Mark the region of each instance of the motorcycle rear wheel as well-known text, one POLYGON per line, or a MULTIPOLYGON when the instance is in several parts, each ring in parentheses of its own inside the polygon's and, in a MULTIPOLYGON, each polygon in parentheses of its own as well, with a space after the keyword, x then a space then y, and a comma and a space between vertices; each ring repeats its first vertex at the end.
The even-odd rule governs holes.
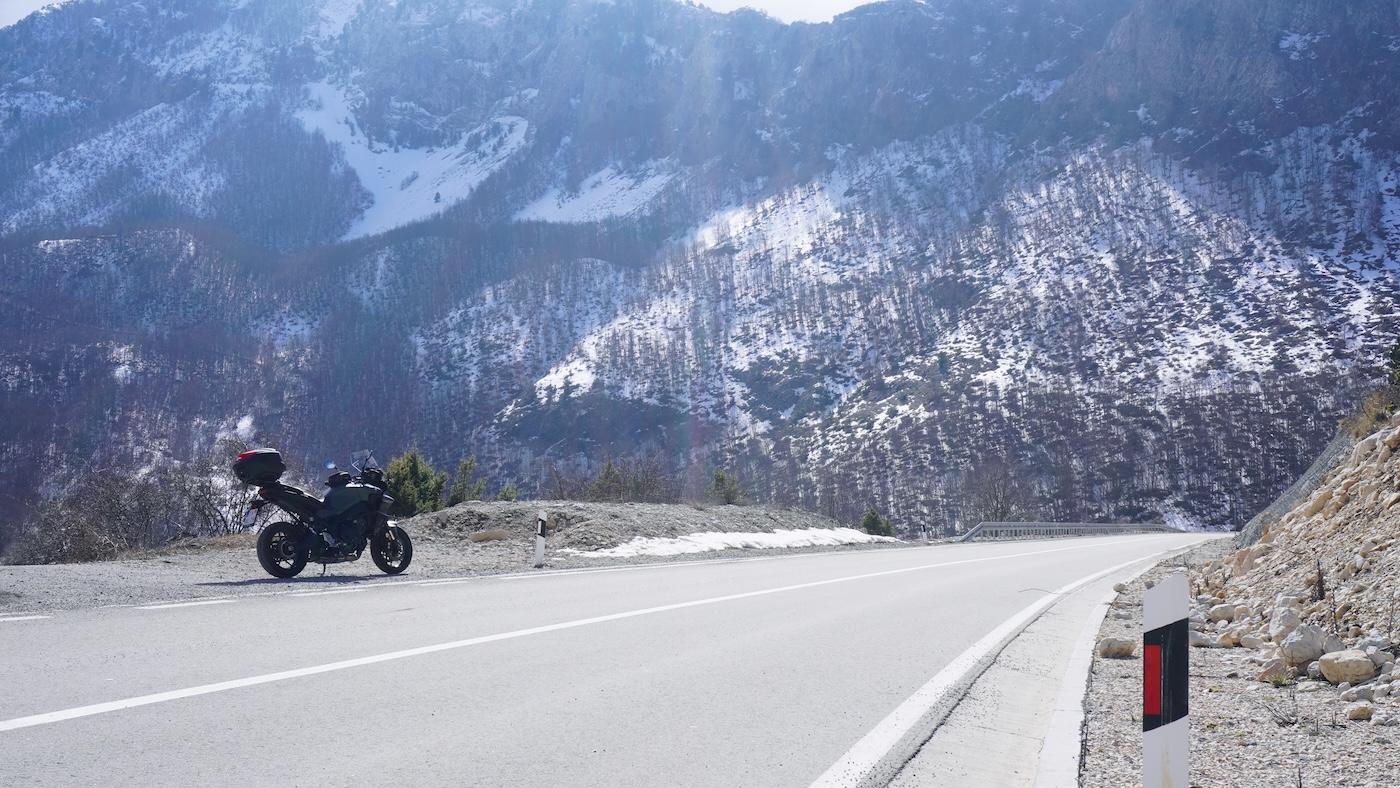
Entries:
POLYGON ((308 562, 309 552, 304 544, 302 527, 293 523, 285 522, 278 522, 267 525, 260 533, 257 542, 257 556, 262 567, 272 576, 284 579, 295 577, 302 571, 308 562))
POLYGON ((372 560, 379 569, 387 574, 394 575, 400 574, 407 569, 411 561, 413 553, 412 542, 405 530, 397 526, 385 526, 374 529, 371 539, 370 549, 372 560))

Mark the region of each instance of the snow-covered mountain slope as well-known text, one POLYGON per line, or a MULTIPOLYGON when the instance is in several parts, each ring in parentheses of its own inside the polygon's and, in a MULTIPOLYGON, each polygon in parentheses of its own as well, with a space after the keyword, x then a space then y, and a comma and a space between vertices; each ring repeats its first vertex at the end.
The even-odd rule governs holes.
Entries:
POLYGON ((142 0, 76 0, 0 33, 0 265, 15 273, 0 292, 0 458, 43 457, 58 479, 102 445, 135 462, 198 450, 215 427, 251 418, 262 441, 290 448, 311 463, 340 453, 347 428, 385 455, 416 443, 444 464, 471 453, 528 487, 561 466, 647 451, 696 481, 721 462, 736 468, 757 496, 852 517, 875 505, 899 523, 950 526, 968 517, 966 483, 981 467, 1010 467, 1045 518, 1163 518, 1216 525, 1241 523, 1303 468, 1358 392, 1378 381, 1382 351, 1400 335, 1400 140, 1393 117, 1400 66, 1400 21, 1382 0, 1337 5, 1319 0, 898 0, 866 6, 825 25, 783 25, 753 12, 724 15, 672 0, 142 0))

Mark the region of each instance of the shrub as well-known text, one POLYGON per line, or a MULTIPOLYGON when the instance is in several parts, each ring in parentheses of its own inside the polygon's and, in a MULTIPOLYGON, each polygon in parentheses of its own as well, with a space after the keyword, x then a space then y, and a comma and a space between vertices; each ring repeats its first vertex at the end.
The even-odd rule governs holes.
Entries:
POLYGON ((512 502, 519 500, 519 490, 513 482, 508 482, 499 492, 497 496, 498 501, 512 502))
POLYGON ((385 474, 389 494, 395 499, 391 513, 401 517, 409 517, 420 513, 435 511, 441 507, 443 489, 446 483, 446 474, 438 471, 430 464, 420 450, 412 448, 390 462, 385 474))
POLYGON ((19 527, 7 554, 9 561, 26 565, 113 559, 129 551, 159 546, 181 537, 221 535, 242 531, 242 515, 249 496, 246 488, 232 477, 228 464, 212 457, 184 463, 173 463, 142 472, 127 468, 110 468, 87 472, 73 479, 62 493, 40 504, 19 527))
POLYGON ((483 499, 487 483, 486 479, 482 478, 474 481, 471 479, 476 473, 478 463, 473 455, 460 461, 452 486, 449 490, 446 502, 446 506, 453 506, 468 501, 478 501, 483 499))
POLYGON ((723 504, 730 505, 736 504, 740 501, 742 496, 737 476, 718 467, 714 473, 712 488, 712 493, 715 499, 723 504))
POLYGON ((655 457, 646 456, 629 460, 607 460, 594 476, 553 466, 549 470, 542 494, 546 499, 598 502, 674 503, 681 499, 681 486, 663 461, 655 457))
POLYGON ((878 511, 872 508, 865 513, 861 525, 862 529, 869 535, 892 537, 895 535, 894 528, 888 520, 880 515, 878 511))

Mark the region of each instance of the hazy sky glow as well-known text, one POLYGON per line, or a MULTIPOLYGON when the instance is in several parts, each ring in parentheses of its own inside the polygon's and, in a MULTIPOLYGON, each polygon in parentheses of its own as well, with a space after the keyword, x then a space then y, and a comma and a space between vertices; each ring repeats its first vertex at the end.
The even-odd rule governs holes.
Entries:
MULTIPOLYGON (((756 8, 785 21, 828 21, 835 15, 867 3, 872 0, 696 0, 702 4, 721 11, 730 11, 743 7, 756 8)), ((35 10, 53 2, 53 0, 0 0, 0 28, 12 24, 35 10)))
POLYGON ((695 0, 699 3, 721 11, 730 11, 743 7, 756 8, 785 21, 829 21, 832 17, 861 5, 867 4, 873 0, 695 0))
POLYGON ((6 27, 16 22, 36 10, 51 3, 55 0, 0 0, 0 27, 6 27))

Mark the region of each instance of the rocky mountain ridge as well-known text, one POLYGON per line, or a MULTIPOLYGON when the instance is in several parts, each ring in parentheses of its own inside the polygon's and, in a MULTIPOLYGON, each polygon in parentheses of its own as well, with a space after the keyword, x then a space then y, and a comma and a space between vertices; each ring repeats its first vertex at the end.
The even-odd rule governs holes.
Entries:
MULTIPOLYGON (((716 463, 737 467, 757 498, 849 516, 875 505, 903 525, 964 522, 964 475, 990 463, 1012 467, 1045 518, 1147 518, 1216 526, 1240 525, 1306 466, 1398 336, 1400 174, 1393 95, 1400 71, 1400 21, 1387 3, 1022 0, 994 7, 970 0, 875 3, 823 25, 784 25, 753 13, 722 15, 668 0, 445 0, 169 3, 77 0, 0 32, 0 257, 12 276, 1 290, 0 400, 6 460, 45 466, 53 486, 84 465, 190 456, 241 423, 313 464, 362 442, 389 453, 416 442, 444 465, 469 452, 529 486, 549 467, 647 451, 700 478, 716 463)), ((23 501, 41 486, 7 478, 23 501)))

